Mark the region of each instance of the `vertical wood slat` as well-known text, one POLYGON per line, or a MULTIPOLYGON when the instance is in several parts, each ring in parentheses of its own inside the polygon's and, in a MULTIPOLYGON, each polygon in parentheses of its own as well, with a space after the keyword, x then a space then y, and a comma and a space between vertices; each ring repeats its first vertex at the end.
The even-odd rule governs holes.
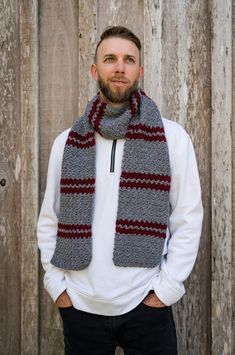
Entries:
POLYGON ((38 253, 36 235, 36 225, 38 214, 38 35, 37 0, 21 0, 19 4, 21 56, 21 65, 20 69, 21 79, 21 110, 20 114, 21 118, 21 217, 21 301, 21 354, 28 355, 38 355, 38 253))
POLYGON ((212 236, 212 354, 234 354, 232 347, 232 310, 234 306, 234 295, 232 295, 232 184, 232 175, 231 164, 232 160, 231 120, 232 70, 232 43, 231 0, 226 0, 222 2, 218 0, 211 0, 212 26, 212 131, 212 236))
MULTIPOLYGON (((39 35, 40 33, 40 46, 39 57, 40 69, 39 73, 40 77, 40 173, 40 196, 43 197, 45 188, 47 171, 47 165, 52 143, 55 137, 62 131, 72 125, 74 118, 78 116, 78 2, 77 0, 70 0, 66 1, 62 0, 43 0, 39 2, 40 24, 39 35)), ((41 280, 40 285, 40 354, 54 354, 58 355, 63 354, 63 337, 60 317, 56 308, 49 296, 43 288, 43 279, 44 271, 40 271, 40 276, 41 280)))
POLYGON ((103 0, 101 1, 97 1, 97 28, 98 36, 100 36, 104 29, 108 26, 120 25, 125 26, 131 29, 136 35, 142 39, 142 30, 141 30, 143 23, 143 1, 129 0, 130 1, 122 0, 103 0))
POLYGON ((147 93, 157 104, 160 109, 162 106, 162 77, 161 75, 163 63, 162 62, 162 49, 163 45, 162 41, 163 31, 163 0, 155 0, 157 1, 146 0, 144 3, 144 13, 143 34, 144 36, 142 46, 143 44, 143 50, 144 80, 144 87, 147 93))
POLYGON ((79 78, 78 96, 79 114, 80 117, 83 113, 88 101, 94 96, 97 90, 96 83, 91 76, 90 68, 93 62, 93 55, 95 51, 97 40, 96 36, 97 14, 97 7, 96 0, 79 0, 79 32, 78 34, 79 38, 78 47, 79 53, 79 61, 78 72, 80 73, 79 78))
MULTIPOLYGON (((234 174, 235 168, 235 1, 232 1, 232 43, 231 47, 232 53, 232 107, 232 210, 232 248, 233 252, 232 259, 232 268, 231 272, 232 276, 232 289, 231 293, 234 300, 235 296, 235 222, 234 224, 235 218, 235 172, 234 174)), ((232 311, 231 309, 232 317, 232 344, 231 346, 232 350, 232 354, 235 354, 235 302, 232 302, 232 311)))
POLYGON ((194 2, 188 1, 171 3, 173 2, 158 0, 160 1, 145 1, 145 5, 144 42, 145 88, 146 93, 154 98, 164 116, 177 121, 183 125, 190 134, 194 144, 198 161, 203 191, 203 202, 205 210, 205 216, 199 256, 195 268, 186 284, 186 295, 173 307, 178 332, 179 354, 186 354, 190 351, 190 355, 209 354, 210 348, 210 241, 208 237, 211 233, 210 218, 210 171, 211 154, 210 149, 210 117, 211 113, 210 106, 210 25, 208 21, 209 9, 203 0, 194 2))
POLYGON ((20 342, 20 259, 21 215, 21 172, 20 129, 20 110, 19 93, 20 79, 19 32, 18 1, 0 1, 0 14, 1 18, 0 25, 0 132, 0 180, 5 179, 5 186, 0 185, 0 300, 1 304, 0 319, 1 328, 0 333, 0 354, 19 354, 20 342))

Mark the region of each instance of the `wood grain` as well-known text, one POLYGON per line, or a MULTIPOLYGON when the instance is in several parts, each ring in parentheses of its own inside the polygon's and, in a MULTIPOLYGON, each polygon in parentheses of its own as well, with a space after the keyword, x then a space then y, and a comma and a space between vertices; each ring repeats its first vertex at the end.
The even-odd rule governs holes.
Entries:
POLYGON ((235 354, 232 350, 234 339, 232 339, 232 309, 234 309, 234 295, 232 295, 232 282, 235 278, 232 274, 232 207, 232 140, 231 133, 232 105, 231 101, 232 97, 232 27, 231 17, 232 13, 231 5, 231 1, 225 1, 222 3, 218 0, 213 0, 211 10, 212 18, 212 127, 212 276, 212 354, 235 354))
POLYGON ((79 93, 78 98, 79 112, 79 116, 82 115, 86 106, 88 101, 95 95, 98 89, 94 80, 91 75, 90 68, 94 61, 94 55, 97 42, 97 34, 96 29, 97 13, 96 0, 83 0, 79 2, 79 43, 78 41, 79 49, 79 64, 78 68, 79 74, 79 87, 78 91, 79 93))
POLYGON ((0 319, 1 326, 0 335, 0 354, 19 354, 21 338, 20 333, 21 328, 20 321, 20 315, 21 311, 20 304, 21 295, 20 290, 20 262, 21 218, 21 165, 20 132, 21 127, 20 120, 20 102, 19 98, 20 86, 20 58, 19 37, 18 28, 19 24, 18 9, 18 1, 4 1, 0 3, 1 24, 0 33, 0 141, 0 180, 5 179, 6 183, 4 187, 0 185, 0 297, 1 304, 0 319))
MULTIPOLYGON (((231 122, 232 129, 232 262, 231 266, 232 286, 231 294, 234 300, 235 296, 235 222, 234 224, 235 218, 235 176, 234 172, 235 166, 235 40, 234 42, 235 36, 235 1, 232 1, 232 49, 231 47, 232 53, 232 124, 231 122)), ((231 332, 232 332, 231 346, 232 350, 231 349, 232 354, 235 354, 235 302, 232 302, 232 307, 231 311, 232 319, 232 328, 231 332)))
POLYGON ((126 1, 126 0, 103 0, 97 2, 97 32, 99 37, 107 26, 111 26, 118 25, 125 26, 129 28, 142 40, 142 36, 143 32, 142 33, 143 17, 143 1, 133 0, 126 1))
POLYGON ((161 74, 162 72, 163 60, 162 56, 163 44, 162 38, 163 34, 163 24, 165 20, 163 18, 163 4, 162 0, 150 1, 152 0, 144 1, 144 7, 143 48, 144 55, 143 56, 144 73, 144 77, 143 81, 146 92, 157 104, 160 109, 162 109, 162 103, 163 85, 162 81, 164 78, 161 74))
MULTIPOLYGON (((78 117, 78 2, 74 0, 62 1, 64 0, 54 0, 48 1, 44 0, 39 2, 40 22, 40 52, 39 56, 40 64, 40 165, 40 195, 42 199, 44 193, 48 160, 52 143, 56 136, 65 129, 71 126, 75 118, 78 117)), ((48 295, 43 288, 43 278, 44 272, 40 271, 40 354, 59 355, 63 353, 63 341, 62 328, 59 314, 55 306, 48 295)))
POLYGON ((36 226, 38 214, 38 131, 38 26, 38 9, 36 0, 24 0, 19 3, 20 24, 21 62, 20 72, 21 76, 20 100, 21 98, 21 197, 21 283, 21 354, 28 355, 37 355, 38 353, 38 296, 38 256, 36 232, 36 226))

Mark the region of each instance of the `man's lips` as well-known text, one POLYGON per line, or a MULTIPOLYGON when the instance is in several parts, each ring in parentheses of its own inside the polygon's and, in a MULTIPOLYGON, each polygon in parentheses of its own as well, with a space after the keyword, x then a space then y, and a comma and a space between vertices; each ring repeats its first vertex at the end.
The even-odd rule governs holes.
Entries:
POLYGON ((128 84, 128 81, 124 79, 118 79, 114 78, 116 79, 111 79, 111 81, 114 85, 118 86, 122 86, 128 84))

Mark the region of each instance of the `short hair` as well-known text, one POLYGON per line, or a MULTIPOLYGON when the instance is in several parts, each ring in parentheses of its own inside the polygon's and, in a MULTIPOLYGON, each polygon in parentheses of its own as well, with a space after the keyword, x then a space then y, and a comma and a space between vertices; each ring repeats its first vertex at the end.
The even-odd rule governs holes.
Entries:
POLYGON ((136 45, 139 50, 140 53, 141 51, 141 43, 138 37, 129 29, 125 27, 121 26, 110 26, 106 28, 105 31, 101 34, 100 39, 96 47, 94 59, 95 63, 97 59, 97 54, 98 48, 102 42, 103 40, 113 37, 120 38, 128 40, 132 42, 136 45))

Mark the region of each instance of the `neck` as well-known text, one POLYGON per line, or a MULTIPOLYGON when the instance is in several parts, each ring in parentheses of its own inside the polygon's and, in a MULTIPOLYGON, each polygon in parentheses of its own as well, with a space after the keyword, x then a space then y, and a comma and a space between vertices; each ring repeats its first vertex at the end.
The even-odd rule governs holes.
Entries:
POLYGON ((120 109, 128 106, 129 105, 129 101, 127 101, 123 103, 116 103, 112 102, 105 97, 102 93, 101 91, 100 93, 100 97, 101 101, 105 102, 106 103, 112 107, 118 109, 120 109))

